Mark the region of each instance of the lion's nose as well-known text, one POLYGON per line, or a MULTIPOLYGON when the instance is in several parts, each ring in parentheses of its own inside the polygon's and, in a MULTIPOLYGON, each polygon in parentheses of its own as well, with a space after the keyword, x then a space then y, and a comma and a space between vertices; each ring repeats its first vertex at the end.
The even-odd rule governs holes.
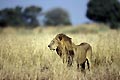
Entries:
POLYGON ((50 45, 47 46, 50 47, 50 45))

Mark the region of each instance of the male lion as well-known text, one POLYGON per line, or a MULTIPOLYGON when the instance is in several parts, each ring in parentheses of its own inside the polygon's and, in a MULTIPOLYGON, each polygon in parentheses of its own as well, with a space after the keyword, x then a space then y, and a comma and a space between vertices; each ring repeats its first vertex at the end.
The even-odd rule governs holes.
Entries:
POLYGON ((57 54, 63 59, 63 63, 68 63, 68 66, 71 66, 72 64, 72 62, 74 54, 72 46, 72 43, 71 38, 70 38, 67 36, 63 34, 58 34, 50 43, 48 46, 50 49, 51 50, 56 50, 57 54), (71 58, 71 62, 70 60, 71 58), (68 59, 69 59, 69 60, 68 61, 68 59))
POLYGON ((92 50, 91 46, 87 43, 81 43, 80 45, 76 45, 73 43, 72 42, 70 37, 66 36, 67 35, 60 33, 62 34, 59 34, 52 40, 48 46, 50 49, 51 50, 56 50, 57 54, 63 59, 63 63, 67 63, 69 67, 70 66, 71 66, 73 61, 73 57, 75 59, 77 64, 77 66, 78 70, 80 65, 83 71, 85 68, 85 63, 87 60, 88 70, 90 68, 89 64, 89 60, 90 58, 89 57, 91 57, 92 51, 92 50), (89 53, 91 55, 88 57, 89 53))

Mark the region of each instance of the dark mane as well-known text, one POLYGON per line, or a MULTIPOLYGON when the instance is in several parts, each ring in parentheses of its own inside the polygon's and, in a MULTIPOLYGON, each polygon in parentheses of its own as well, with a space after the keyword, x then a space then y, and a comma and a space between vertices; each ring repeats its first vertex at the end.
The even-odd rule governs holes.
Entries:
POLYGON ((67 65, 70 66, 71 66, 73 61, 74 53, 72 46, 72 40, 70 39, 73 39, 69 37, 62 33, 60 34, 59 34, 55 37, 61 41, 59 42, 63 42, 65 47, 66 52, 64 53, 66 54, 63 54, 63 51, 62 52, 63 48, 63 44, 61 45, 60 43, 56 49, 57 54, 62 58, 63 55, 66 55, 67 55, 67 65))

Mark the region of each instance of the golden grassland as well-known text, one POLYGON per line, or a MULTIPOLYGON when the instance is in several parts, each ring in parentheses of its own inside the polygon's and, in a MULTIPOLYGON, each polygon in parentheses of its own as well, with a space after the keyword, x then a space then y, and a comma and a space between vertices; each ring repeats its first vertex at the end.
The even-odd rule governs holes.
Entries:
POLYGON ((107 28, 101 27, 93 27, 97 25, 95 25, 89 26, 91 25, 87 25, 90 28, 86 28, 86 25, 78 27, 55 28, 51 27, 47 28, 36 28, 32 30, 19 29, 15 29, 10 27, 3 29, 0 30, 0 80, 120 80, 120 31, 111 30, 107 28), (92 66, 91 71, 86 70, 86 75, 84 75, 76 70, 76 63, 74 62, 72 67, 66 67, 66 64, 63 64, 62 61, 55 51, 50 51, 47 46, 51 40, 55 37, 56 34, 61 33, 61 32, 66 34, 72 38, 72 40, 75 44, 79 44, 82 42, 86 42, 90 43, 93 48, 93 53, 92 66))

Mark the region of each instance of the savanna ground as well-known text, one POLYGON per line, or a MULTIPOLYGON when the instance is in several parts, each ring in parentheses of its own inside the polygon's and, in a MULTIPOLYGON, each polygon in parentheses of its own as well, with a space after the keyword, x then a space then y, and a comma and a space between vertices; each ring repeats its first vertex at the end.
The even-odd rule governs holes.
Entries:
POLYGON ((111 30, 103 25, 98 25, 94 24, 92 25, 83 25, 79 27, 53 28, 54 27, 44 28, 36 28, 32 30, 26 30, 22 28, 18 29, 13 28, 9 27, 4 29, 0 29, 0 80, 120 80, 120 31, 111 30), (86 42, 90 43, 93 48, 93 53, 92 66, 91 71, 86 70, 86 75, 84 75, 76 70, 76 63, 74 62, 73 66, 69 68, 67 68, 65 64, 62 63, 62 61, 55 51, 50 51, 48 47, 47 47, 49 43, 56 35, 56 34, 61 33, 61 32, 66 34, 72 38, 72 40, 75 44, 79 44, 82 42, 86 42))

